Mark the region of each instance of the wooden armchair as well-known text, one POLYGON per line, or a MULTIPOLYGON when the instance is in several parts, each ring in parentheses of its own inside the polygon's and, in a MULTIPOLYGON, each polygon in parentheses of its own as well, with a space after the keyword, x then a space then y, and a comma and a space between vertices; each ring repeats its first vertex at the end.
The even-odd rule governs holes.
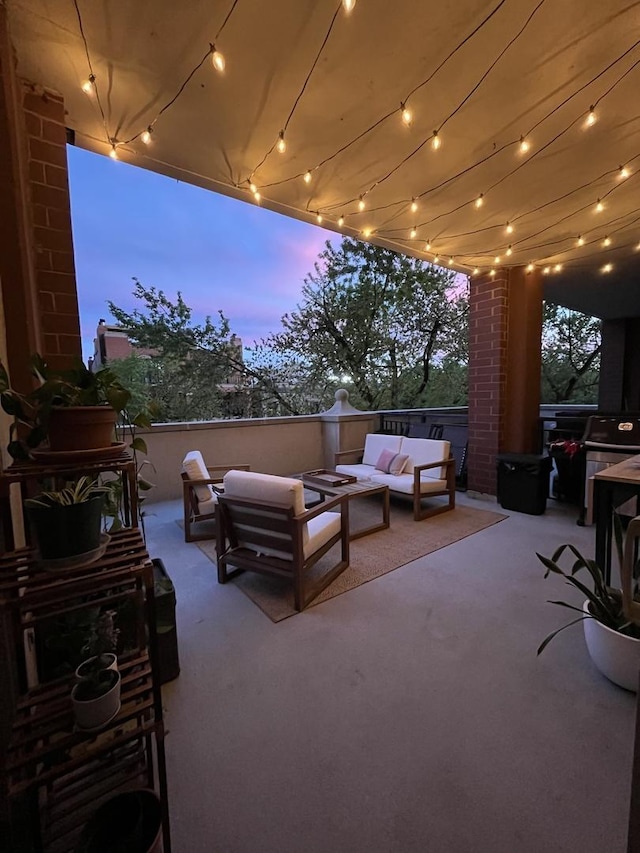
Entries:
POLYGON ((217 529, 217 552, 218 582, 223 583, 245 570, 286 578, 293 584, 295 610, 301 611, 349 565, 349 543, 348 502, 346 496, 336 496, 311 509, 305 509, 303 484, 300 480, 235 470, 224 476, 224 492, 218 496, 217 529), (312 569, 329 550, 339 544, 341 557, 316 578, 312 569))
POLYGON ((187 453, 182 464, 183 498, 185 542, 192 542, 215 538, 215 518, 218 498, 216 493, 221 489, 224 474, 233 469, 248 471, 249 465, 206 466, 200 451, 196 450, 187 453), (194 532, 194 525, 204 521, 208 521, 207 529, 194 532))

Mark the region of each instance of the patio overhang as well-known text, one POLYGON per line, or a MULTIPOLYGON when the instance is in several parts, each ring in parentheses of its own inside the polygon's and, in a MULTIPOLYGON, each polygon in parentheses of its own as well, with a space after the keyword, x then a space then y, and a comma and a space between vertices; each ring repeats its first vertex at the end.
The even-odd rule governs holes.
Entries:
POLYGON ((392 5, 385 0, 358 2, 349 14, 338 0, 290 0, 176 4, 163 0, 144 0, 133 5, 8 0, 9 22, 21 77, 46 83, 62 95, 75 144, 106 155, 115 147, 118 159, 257 204, 249 186, 254 183, 264 207, 327 227, 467 272, 531 264, 549 272, 545 293, 601 316, 640 315, 640 298, 634 285, 640 271, 640 220, 637 203, 640 174, 640 122, 630 108, 637 94, 640 52, 634 39, 638 10, 622 0, 603 4, 513 2, 392 5), (211 43, 226 59, 224 73, 215 71, 209 53, 211 43), (96 78, 88 96, 81 88, 92 72, 96 78), (410 125, 403 123, 401 103, 412 113, 410 125), (279 154, 276 144, 282 131, 287 151, 279 154), (150 127, 151 143, 145 146, 142 135, 150 127), (434 130, 442 146, 432 148, 434 130))

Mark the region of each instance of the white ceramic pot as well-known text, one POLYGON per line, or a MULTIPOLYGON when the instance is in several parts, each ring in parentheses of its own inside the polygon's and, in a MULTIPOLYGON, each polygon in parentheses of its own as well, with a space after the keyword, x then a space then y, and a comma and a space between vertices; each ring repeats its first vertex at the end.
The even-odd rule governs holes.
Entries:
POLYGON ((78 683, 73 687, 71 694, 74 713, 77 725, 81 729, 89 731, 95 731, 100 729, 116 716, 120 708, 121 675, 116 669, 113 686, 107 692, 96 698, 84 699, 78 698, 77 693, 85 687, 85 680, 78 683))
MULTIPOLYGON (((605 626, 594 618, 585 618, 583 622, 585 640, 590 655, 594 663, 601 673, 614 683, 628 690, 637 692, 640 674, 640 640, 624 635, 605 626)), ((586 614, 590 614, 587 599, 583 606, 583 610, 586 614)))
POLYGON ((118 671, 118 667, 117 656, 112 653, 104 653, 100 655, 88 658, 81 663, 75 670, 75 675, 76 681, 80 682, 87 677, 83 671, 87 667, 100 656, 104 659, 104 665, 100 668, 107 670, 107 669, 111 670, 118 671))

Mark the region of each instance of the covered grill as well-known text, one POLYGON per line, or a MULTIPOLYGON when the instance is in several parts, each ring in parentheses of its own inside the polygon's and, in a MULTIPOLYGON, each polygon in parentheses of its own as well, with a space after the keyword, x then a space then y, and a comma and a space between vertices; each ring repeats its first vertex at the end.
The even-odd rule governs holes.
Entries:
POLYGON ((584 519, 587 524, 592 524, 593 518, 593 475, 602 470, 623 460, 640 453, 640 413, 621 413, 619 414, 597 414, 589 417, 582 440, 586 454, 584 519))

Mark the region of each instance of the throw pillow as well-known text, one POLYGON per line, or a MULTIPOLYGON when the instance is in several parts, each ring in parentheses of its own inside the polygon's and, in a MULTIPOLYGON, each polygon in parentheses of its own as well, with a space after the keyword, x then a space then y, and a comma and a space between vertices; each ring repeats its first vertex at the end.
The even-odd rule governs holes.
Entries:
POLYGON ((375 465, 376 469, 396 476, 402 473, 408 459, 408 455, 396 453, 385 449, 381 453, 375 465))

